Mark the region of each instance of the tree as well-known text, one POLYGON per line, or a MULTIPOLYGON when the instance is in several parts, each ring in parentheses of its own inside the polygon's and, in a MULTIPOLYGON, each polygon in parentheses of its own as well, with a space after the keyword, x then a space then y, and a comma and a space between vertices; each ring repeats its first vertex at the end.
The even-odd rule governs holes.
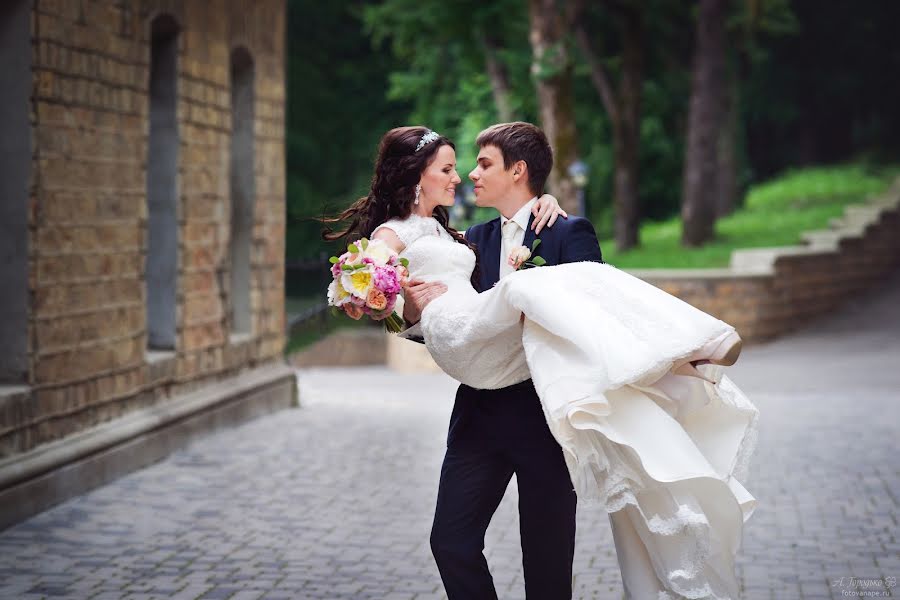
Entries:
POLYGON ((389 53, 373 53, 370 40, 364 33, 360 15, 346 2, 324 3, 314 0, 290 0, 287 6, 286 109, 287 228, 286 253, 289 260, 318 258, 322 252, 333 252, 334 248, 321 241, 322 224, 315 219, 340 211, 367 190, 377 143, 384 131, 405 119, 410 110, 409 103, 388 100, 384 94, 389 73, 397 68, 389 53))
POLYGON ((568 169, 579 160, 575 122, 572 80, 573 65, 566 46, 564 20, 555 0, 529 0, 530 32, 529 37, 532 48, 532 74, 534 78, 538 101, 541 125, 545 132, 554 151, 554 167, 550 174, 550 189, 557 197, 562 207, 572 215, 580 212, 576 186, 568 169))
POLYGON ((468 148, 479 130, 498 120, 527 119, 531 108, 523 99, 532 95, 526 76, 528 63, 523 56, 528 53, 527 21, 515 0, 504 0, 488 3, 465 0, 453 3, 412 0, 384 0, 380 3, 367 5, 364 10, 367 26, 377 47, 384 41, 389 42, 393 55, 405 68, 392 73, 388 97, 410 101, 414 105, 409 121, 427 124, 456 139, 461 162, 470 158, 468 148))
POLYGON ((614 236, 618 250, 626 250, 639 244, 639 231, 640 217, 638 191, 640 130, 644 56, 644 29, 643 4, 639 1, 629 4, 615 3, 622 45, 621 68, 618 89, 614 88, 603 62, 596 57, 583 17, 583 0, 573 4, 574 14, 572 20, 578 46, 590 69, 591 80, 602 101, 612 126, 613 150, 615 163, 613 179, 614 183, 614 236))
POLYGON ((501 121, 506 122, 514 120, 514 114, 511 97, 511 88, 507 66, 501 59, 502 44, 493 33, 482 32, 479 34, 484 53, 485 62, 487 73, 489 78, 498 115, 501 121))
POLYGON ((765 39, 795 33, 797 29, 797 24, 788 0, 746 0, 734 4, 734 10, 728 18, 728 31, 729 48, 726 81, 723 97, 723 120, 718 143, 718 153, 716 175, 716 218, 731 214, 738 204, 743 187, 740 174, 746 156, 743 108, 745 103, 743 96, 754 69, 759 67, 765 60, 767 53, 764 48, 765 39))
POLYGON ((688 118, 682 201, 682 243, 687 246, 699 246, 713 238, 716 211, 716 173, 718 157, 719 132, 722 125, 725 88, 725 59, 726 45, 725 32, 726 0, 700 0, 697 20, 695 48, 692 67, 692 79, 688 118))

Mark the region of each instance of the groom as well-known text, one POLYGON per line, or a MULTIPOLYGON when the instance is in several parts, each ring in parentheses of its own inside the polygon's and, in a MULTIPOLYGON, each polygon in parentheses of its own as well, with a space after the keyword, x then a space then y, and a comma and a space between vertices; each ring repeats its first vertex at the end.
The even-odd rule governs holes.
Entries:
MULTIPOLYGON (((576 497, 561 449, 551 434, 531 379, 501 389, 482 390, 460 385, 450 420, 446 453, 441 472, 431 545, 449 600, 497 600, 497 595, 483 552, 485 531, 514 473, 518 478, 520 529, 527 600, 562 600, 571 598, 575 531, 576 497)), ((530 249, 537 235, 531 228, 531 208, 542 192, 553 163, 551 148, 542 130, 526 122, 496 124, 481 132, 476 140, 480 149, 475 169, 468 175, 475 185, 476 205, 496 208, 501 217, 469 228, 465 237, 478 248, 480 273, 479 292, 487 290, 515 269, 506 262, 513 248, 523 245, 530 249)), ((590 221, 571 216, 542 231, 536 253, 550 265, 582 261, 602 262, 600 247, 590 221)), ((444 290, 439 283, 421 283, 407 287, 404 316, 408 323, 418 322, 423 308, 444 290)))

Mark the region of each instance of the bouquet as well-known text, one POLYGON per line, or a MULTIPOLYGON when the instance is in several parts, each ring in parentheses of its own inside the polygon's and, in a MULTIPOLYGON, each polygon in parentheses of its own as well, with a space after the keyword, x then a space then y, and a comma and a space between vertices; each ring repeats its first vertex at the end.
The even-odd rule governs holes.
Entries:
POLYGON ((363 238, 348 245, 347 251, 339 257, 330 257, 332 280, 328 288, 327 299, 335 315, 341 310, 356 321, 366 314, 375 321, 384 321, 387 331, 396 333, 402 330, 404 320, 393 311, 403 283, 409 279, 408 259, 402 258, 382 241, 363 238))

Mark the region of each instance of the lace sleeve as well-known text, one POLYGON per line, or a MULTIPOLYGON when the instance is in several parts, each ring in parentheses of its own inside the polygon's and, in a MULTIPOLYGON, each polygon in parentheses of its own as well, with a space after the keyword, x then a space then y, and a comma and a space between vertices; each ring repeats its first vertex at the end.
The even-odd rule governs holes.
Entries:
POLYGON ((412 215, 405 220, 391 219, 381 224, 373 230, 372 235, 380 229, 384 228, 389 229, 394 232, 404 245, 407 248, 416 240, 422 236, 437 233, 432 230, 434 220, 425 219, 412 215))
POLYGON ((374 238, 376 232, 382 229, 386 229, 394 233, 407 248, 410 243, 407 236, 402 233, 403 229, 398 222, 394 222, 388 221, 376 227, 373 231, 370 237, 374 238))

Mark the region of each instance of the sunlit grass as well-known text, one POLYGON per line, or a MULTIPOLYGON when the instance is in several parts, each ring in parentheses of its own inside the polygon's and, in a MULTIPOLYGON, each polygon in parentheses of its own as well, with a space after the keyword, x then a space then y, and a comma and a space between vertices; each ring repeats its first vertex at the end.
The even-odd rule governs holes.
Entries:
POLYGON ((884 191, 900 172, 897 167, 875 170, 854 164, 841 166, 812 168, 790 171, 772 180, 754 186, 749 190, 743 207, 716 223, 714 240, 700 248, 686 248, 681 245, 681 218, 676 217, 666 221, 645 223, 640 230, 641 247, 625 252, 617 252, 612 238, 600 241, 605 261, 623 268, 700 268, 727 267, 733 249, 793 245, 801 243, 800 234, 805 231, 826 228, 830 219, 842 215, 847 205, 864 201, 884 191))

